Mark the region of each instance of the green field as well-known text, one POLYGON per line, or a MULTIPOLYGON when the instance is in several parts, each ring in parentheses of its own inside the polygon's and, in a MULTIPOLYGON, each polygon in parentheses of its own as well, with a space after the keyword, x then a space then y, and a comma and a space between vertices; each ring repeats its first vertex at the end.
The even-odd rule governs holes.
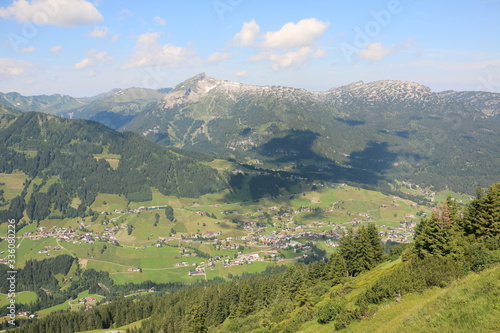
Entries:
POLYGON ((73 311, 81 310, 85 308, 85 304, 88 304, 94 306, 96 305, 96 303, 104 299, 106 297, 96 294, 89 294, 87 290, 78 294, 78 297, 74 300, 69 300, 61 304, 45 309, 36 312, 36 316, 43 318, 51 313, 56 311, 65 310, 69 309, 73 311), (87 297, 91 297, 95 298, 95 301, 90 301, 84 304, 79 302, 80 299, 86 298, 87 297))
MULTIPOLYGON (((250 235, 248 230, 237 227, 233 220, 258 222, 267 226, 260 234, 281 233, 283 229, 302 225, 301 229, 316 232, 331 230, 334 224, 350 227, 352 220, 373 221, 384 229, 399 227, 401 221, 418 221, 418 218, 407 218, 407 213, 416 216, 417 212, 431 213, 431 209, 401 198, 385 195, 379 192, 348 186, 322 186, 318 183, 317 190, 311 191, 310 186, 296 194, 284 195, 275 199, 263 198, 257 202, 228 200, 228 191, 208 194, 196 199, 167 197, 154 190, 151 202, 129 204, 123 196, 108 194, 99 194, 91 207, 96 212, 108 212, 109 215, 100 214, 96 221, 91 224, 90 217, 76 219, 46 219, 39 224, 49 230, 54 226, 77 229, 83 226, 93 232, 104 232, 106 228, 117 226, 116 238, 120 246, 98 241, 92 244, 78 240, 57 242, 52 238, 41 238, 37 241, 26 238, 17 241, 21 244, 17 250, 17 266, 22 267, 27 259, 41 259, 60 254, 69 254, 79 258, 84 267, 109 272, 116 283, 137 282, 148 280, 159 282, 190 282, 201 277, 189 277, 188 273, 193 264, 206 260, 202 258, 181 256, 180 250, 167 244, 193 247, 211 255, 227 256, 233 259, 237 249, 223 249, 215 252, 214 246, 202 241, 181 242, 180 237, 209 232, 222 232, 217 238, 223 241, 232 237, 231 244, 245 245, 245 253, 265 249, 261 247, 248 247, 239 237, 250 235), (127 208, 149 207, 159 205, 171 205, 174 209, 175 222, 167 220, 163 208, 148 210, 137 213, 114 213, 115 209, 120 210, 127 208), (263 215, 274 216, 281 209, 290 212, 290 216, 271 220, 271 225, 263 215), (172 231, 176 232, 177 240, 168 240, 166 246, 156 248, 157 239, 170 238, 172 231), (187 262, 189 266, 175 267, 176 263, 187 262), (52 247, 63 246, 61 250, 53 252, 52 247), (126 225, 131 225, 133 229, 129 235, 126 225), (47 245, 49 253, 40 253, 47 245), (129 272, 140 267, 142 272, 129 272), (107 218, 110 224, 102 225, 107 218), (158 223, 154 227, 157 215, 158 223)), ((264 269, 269 263, 255 262, 250 265, 226 267, 217 264, 213 271, 207 271, 207 278, 218 276, 226 278, 229 273, 236 275, 245 271, 256 272, 264 269)), ((32 223, 18 232, 19 236, 28 231, 36 232, 36 224, 32 223)), ((336 249, 319 241, 318 246, 329 253, 336 249)), ((296 254, 292 252, 282 251, 287 259, 295 258, 296 254)), ((6 243, 2 243, 0 249, 6 251, 6 243)))
POLYGON ((4 191, 4 197, 6 200, 10 200, 15 197, 21 194, 24 187, 24 183, 29 177, 23 173, 19 172, 13 172, 15 173, 9 174, 0 173, 0 189, 4 191))
MULTIPOLYGON (((15 299, 16 303, 21 304, 29 304, 36 301, 37 300, 37 296, 35 292, 28 291, 25 291, 21 292, 17 292, 16 295, 15 299)), ((0 307, 2 307, 7 306, 10 302, 9 298, 8 300, 7 298, 8 294, 0 294, 0 307)))

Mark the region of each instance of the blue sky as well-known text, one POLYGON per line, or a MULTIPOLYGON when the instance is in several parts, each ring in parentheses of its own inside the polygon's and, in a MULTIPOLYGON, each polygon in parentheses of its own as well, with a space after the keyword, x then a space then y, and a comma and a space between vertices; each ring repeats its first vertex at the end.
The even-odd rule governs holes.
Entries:
POLYGON ((366 82, 389 79, 413 81, 429 86, 433 91, 451 90, 480 90, 500 92, 500 38, 498 20, 500 0, 450 1, 404 0, 344 1, 322 0, 317 1, 203 0, 194 1, 46 0, 0 1, 0 92, 17 91, 25 95, 62 93, 78 97, 90 96, 116 88, 139 87, 154 88, 171 87, 200 72, 216 78, 258 85, 278 85, 322 91, 361 80, 366 82))

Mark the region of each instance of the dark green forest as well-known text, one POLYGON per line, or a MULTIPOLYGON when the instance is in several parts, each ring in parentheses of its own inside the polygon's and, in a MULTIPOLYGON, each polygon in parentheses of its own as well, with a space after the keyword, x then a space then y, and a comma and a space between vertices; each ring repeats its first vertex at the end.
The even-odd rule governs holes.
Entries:
POLYGON ((0 172, 9 174, 17 170, 24 172, 29 178, 21 195, 13 199, 0 213, 1 219, 12 218, 20 219, 25 208, 30 220, 43 220, 52 213, 61 218, 94 215, 89 208, 99 193, 109 193, 121 195, 134 202, 148 201, 152 199, 151 187, 158 189, 162 194, 186 197, 197 197, 203 194, 220 190, 227 186, 227 180, 215 170, 200 163, 192 157, 188 157, 164 147, 154 144, 131 133, 118 133, 99 123, 81 120, 69 120, 39 113, 30 112, 15 118, 4 116, 2 123, 7 125, 0 126, 0 172), (102 153, 119 155, 120 159, 118 166, 115 170, 104 158, 96 159, 93 155, 102 153), (31 181, 36 177, 43 179, 42 184, 33 186, 33 192, 28 201, 26 195, 31 181), (51 177, 58 177, 58 181, 50 186, 47 191, 39 191, 51 177), (73 198, 79 198, 81 202, 77 208, 70 207, 73 198))
POLYGON ((431 217, 423 219, 416 230, 414 244, 392 246, 386 254, 375 226, 370 224, 358 228, 347 234, 341 239, 339 249, 326 260, 318 260, 308 264, 300 263, 275 274, 264 274, 203 286, 193 286, 159 297, 144 297, 136 299, 121 299, 86 311, 54 313, 43 319, 22 325, 16 332, 75 332, 101 328, 117 327, 145 318, 139 329, 130 329, 129 333, 148 332, 207 332, 211 327, 221 332, 295 332, 300 330, 302 324, 313 320, 322 325, 333 322, 335 329, 342 329, 354 322, 373 314, 373 310, 385 300, 434 287, 446 287, 452 282, 472 272, 479 272, 500 262, 500 183, 496 183, 486 191, 479 190, 475 199, 468 206, 459 206, 451 198, 439 207, 431 217), (350 299, 345 296, 352 291, 352 279, 361 276, 383 262, 397 260, 393 268, 350 299), (319 302, 325 297, 329 299, 325 302, 319 302))

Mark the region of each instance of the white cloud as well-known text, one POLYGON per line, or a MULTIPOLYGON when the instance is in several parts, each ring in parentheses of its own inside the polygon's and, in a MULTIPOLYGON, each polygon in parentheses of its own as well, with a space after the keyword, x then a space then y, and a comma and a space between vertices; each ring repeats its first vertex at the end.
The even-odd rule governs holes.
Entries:
POLYGON ((103 16, 101 14, 92 3, 85 0, 16 0, 8 7, 0 7, 0 17, 7 19, 12 18, 21 23, 31 22, 62 27, 71 27, 94 24, 103 20, 103 16))
POLYGON ((60 51, 61 53, 62 47, 60 46, 55 46, 50 49, 50 50, 55 56, 59 55, 60 51))
POLYGON ((159 25, 161 26, 165 26, 166 24, 166 22, 163 18, 159 16, 155 16, 153 20, 159 25))
POLYGON ((272 31, 260 34, 260 27, 255 20, 244 23, 242 29, 234 37, 231 44, 232 46, 247 47, 255 47, 260 51, 249 58, 249 61, 272 61, 274 70, 296 68, 301 66, 310 58, 318 58, 326 56, 326 51, 323 49, 314 49, 318 39, 322 36, 330 23, 321 21, 315 18, 309 18, 298 21, 297 23, 291 22, 286 23, 278 31, 272 31))
POLYGON ((322 49, 317 49, 315 53, 313 55, 312 53, 312 58, 318 58, 325 57, 327 54, 326 50, 322 49))
POLYGON ((390 48, 384 48, 381 42, 377 42, 369 44, 357 54, 360 58, 377 61, 382 59, 388 55, 394 53, 407 49, 411 47, 416 44, 416 41, 412 39, 409 39, 390 48))
POLYGON ((248 72, 245 70, 241 71, 239 71, 234 74, 238 77, 244 77, 248 76, 248 72))
POLYGON ((309 46, 313 45, 315 41, 321 37, 326 29, 329 25, 329 23, 320 21, 315 18, 310 18, 308 19, 304 19, 296 23, 291 22, 284 24, 280 30, 272 32, 268 32, 264 35, 264 39, 262 46, 269 48, 289 49, 294 48, 309 46))
POLYGON ((23 48, 20 50, 19 49, 19 53, 31 53, 35 51, 35 47, 31 46, 23 48))
POLYGON ((259 25, 257 24, 255 20, 248 22, 244 22, 241 30, 234 36, 233 41, 236 46, 246 47, 250 46, 254 46, 255 40, 258 36, 260 29, 259 25))
POLYGON ((132 11, 128 9, 124 8, 125 9, 120 10, 119 15, 120 15, 119 17, 121 20, 125 20, 135 15, 136 14, 132 11))
POLYGON ((208 61, 210 63, 216 63, 229 58, 233 56, 233 55, 229 53, 225 53, 217 52, 209 56, 208 61))
POLYGON ((269 59, 274 62, 273 67, 276 70, 288 68, 297 68, 304 64, 307 59, 311 56, 312 51, 312 47, 303 47, 296 51, 288 52, 284 54, 278 54, 274 53, 269 56, 269 59))
POLYGON ((18 76, 26 74, 29 69, 34 66, 31 62, 23 60, 12 59, 8 58, 0 58, 0 78, 10 78, 8 77, 18 76))
POLYGON ((359 52, 358 55, 361 58, 369 60, 380 60, 384 58, 386 56, 392 53, 391 49, 388 49, 383 47, 381 42, 377 42, 369 44, 365 49, 364 49, 359 52))
POLYGON ((165 64, 171 67, 176 67, 184 63, 194 62, 196 53, 186 48, 173 45, 168 43, 163 45, 159 44, 158 40, 159 36, 159 33, 146 33, 137 37, 135 52, 130 58, 128 62, 122 67, 126 68, 130 68, 148 66, 165 64))
POLYGON ((114 36, 113 34, 112 41, 113 43, 117 41, 119 39, 120 35, 119 34, 115 34, 114 36))
POLYGON ((99 39, 106 39, 108 36, 110 32, 108 27, 102 26, 94 26, 94 29, 85 35, 87 36, 99 39))
POLYGON ((96 50, 90 50, 87 54, 88 56, 84 58, 80 61, 78 62, 74 65, 74 69, 79 70, 89 67, 97 66, 102 65, 108 65, 114 62, 114 57, 106 55, 109 53, 107 51, 103 51, 99 52, 96 50))

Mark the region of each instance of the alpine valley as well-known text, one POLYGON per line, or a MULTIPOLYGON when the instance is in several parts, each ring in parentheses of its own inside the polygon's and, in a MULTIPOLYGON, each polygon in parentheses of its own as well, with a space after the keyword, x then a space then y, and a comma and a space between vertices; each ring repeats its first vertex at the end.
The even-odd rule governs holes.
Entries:
POLYGON ((494 332, 499 330, 500 268, 500 94, 478 91, 433 91, 424 85, 403 81, 358 82, 321 92, 278 86, 253 86, 211 78, 201 73, 171 88, 157 90, 142 88, 117 89, 92 97, 77 98, 63 95, 23 96, 17 93, 0 93, 0 228, 10 231, 0 238, 0 276, 16 275, 15 291, 9 279, 0 279, 0 328, 10 332, 322 332, 403 332, 494 332))

